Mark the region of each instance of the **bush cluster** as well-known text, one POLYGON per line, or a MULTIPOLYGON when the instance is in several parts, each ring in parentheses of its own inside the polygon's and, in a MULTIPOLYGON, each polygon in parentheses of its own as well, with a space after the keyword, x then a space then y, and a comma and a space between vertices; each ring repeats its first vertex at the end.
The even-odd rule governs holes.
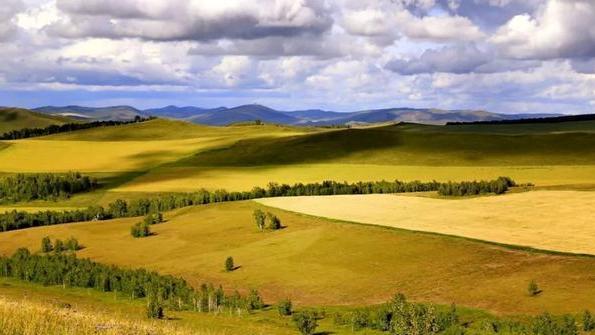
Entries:
POLYGON ((40 251, 43 253, 47 253, 53 251, 59 253, 65 251, 77 251, 83 248, 79 243, 77 239, 73 237, 70 238, 64 242, 60 239, 56 239, 54 243, 52 243, 51 239, 46 236, 41 241, 41 247, 40 251))

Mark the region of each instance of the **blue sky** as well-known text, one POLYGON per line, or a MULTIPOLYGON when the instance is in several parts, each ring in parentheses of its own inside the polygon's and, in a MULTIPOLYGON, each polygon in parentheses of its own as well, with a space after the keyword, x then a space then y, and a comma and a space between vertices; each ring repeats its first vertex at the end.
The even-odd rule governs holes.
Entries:
POLYGON ((595 12, 595 1, 586 0, 138 0, 4 0, 0 12, 0 105, 29 107, 74 104, 96 106, 127 104, 141 108, 158 107, 171 104, 210 107, 257 103, 284 110, 318 108, 342 111, 401 106, 455 109, 480 109, 504 113, 591 113, 595 104, 595 12))

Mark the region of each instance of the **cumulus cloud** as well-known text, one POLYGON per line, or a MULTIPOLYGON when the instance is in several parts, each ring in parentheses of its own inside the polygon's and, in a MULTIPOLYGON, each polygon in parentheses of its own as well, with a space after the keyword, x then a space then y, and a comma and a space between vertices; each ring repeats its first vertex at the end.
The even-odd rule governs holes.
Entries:
POLYGON ((410 75, 426 73, 453 73, 457 74, 472 73, 495 73, 500 72, 525 70, 539 66, 539 62, 534 61, 514 60, 498 59, 494 50, 481 50, 474 44, 463 44, 459 45, 427 50, 419 57, 411 59, 394 59, 387 63, 386 68, 403 75, 410 75))
POLYGON ((595 57, 595 27, 593 23, 595 16, 595 2, 588 0, 550 0, 541 6, 535 14, 523 14, 515 16, 497 31, 490 41, 499 47, 505 55, 516 58, 548 59, 563 58, 595 57))
MULTIPOLYGON (((122 101, 157 104, 159 98, 166 104, 179 103, 218 105, 258 102, 281 108, 318 107, 343 110, 396 106, 486 109, 499 112, 514 111, 588 111, 595 103, 595 34, 591 22, 595 22, 595 2, 586 0, 199 0, 4 0, 0 9, 0 94, 23 101, 36 94, 50 100, 60 91, 59 104, 81 92, 101 92, 104 101, 122 101)), ((85 101, 93 101, 95 95, 88 94, 85 101)))
POLYGON ((0 8, 0 41, 5 41, 14 36, 18 28, 14 21, 15 15, 24 9, 24 3, 20 0, 5 0, 0 8))
POLYGON ((66 15, 61 21, 49 26, 48 31, 59 36, 71 38, 92 37, 127 38, 167 41, 194 40, 201 41, 225 38, 253 39, 271 36, 294 36, 304 34, 319 34, 329 29, 332 24, 332 19, 324 3, 312 0, 262 0, 244 1, 238 0, 216 1, 190 0, 174 0, 159 2, 148 0, 58 0, 58 6, 66 15))

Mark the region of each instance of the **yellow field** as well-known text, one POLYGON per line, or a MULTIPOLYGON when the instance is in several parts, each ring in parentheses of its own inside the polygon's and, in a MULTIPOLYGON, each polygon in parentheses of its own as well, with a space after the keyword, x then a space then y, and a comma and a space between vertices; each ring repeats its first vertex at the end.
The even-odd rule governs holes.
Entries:
POLYGON ((86 247, 77 253, 101 262, 134 267, 142 267, 182 276, 195 286, 206 281, 221 284, 228 289, 236 288, 244 292, 249 288, 259 288, 267 302, 274 303, 288 296, 299 306, 365 305, 384 302, 399 291, 416 300, 445 304, 455 303, 501 313, 578 312, 585 308, 595 310, 595 258, 542 254, 510 249, 464 239, 396 230, 364 225, 345 224, 273 209, 287 228, 273 232, 260 232, 253 223, 252 211, 260 206, 254 202, 234 202, 186 208, 165 214, 167 222, 152 227, 156 235, 142 239, 132 239, 129 229, 139 218, 50 226, 0 233, 0 254, 10 254, 19 247, 27 247, 34 251, 39 250, 42 236, 65 239, 74 236, 86 247), (527 297, 527 284, 534 278, 545 292, 537 298, 527 297), (232 256, 240 268, 230 274, 222 271, 226 256, 232 256))
POLYGON ((351 182, 400 179, 405 181, 418 180, 426 181, 435 180, 439 181, 484 180, 494 179, 500 176, 509 176, 519 183, 533 183, 539 186, 564 185, 595 184, 595 166, 538 166, 516 167, 471 167, 449 166, 436 167, 428 166, 402 166, 359 164, 301 164, 270 166, 242 167, 159 167, 113 190, 116 191, 143 192, 188 191, 204 188, 213 190, 221 188, 238 191, 250 190, 254 186, 265 186, 270 182, 290 183, 303 182, 319 182, 325 180, 347 181, 351 182))
POLYGON ((276 198, 257 200, 262 204, 302 213, 335 219, 413 230, 453 235, 494 242, 563 252, 595 254, 595 231, 593 210, 595 206, 595 192, 565 191, 535 191, 506 195, 458 200, 389 195, 371 195, 276 198))
POLYGON ((0 151, 0 172, 63 172, 67 171, 98 172, 146 171, 150 168, 166 163, 171 163, 202 150, 214 149, 231 144, 240 139, 260 137, 273 137, 299 135, 308 131, 290 128, 270 126, 254 127, 232 127, 222 128, 195 126, 182 122, 162 120, 156 120, 137 125, 133 124, 121 127, 106 127, 60 134, 39 138, 0 142, 8 146, 0 151))

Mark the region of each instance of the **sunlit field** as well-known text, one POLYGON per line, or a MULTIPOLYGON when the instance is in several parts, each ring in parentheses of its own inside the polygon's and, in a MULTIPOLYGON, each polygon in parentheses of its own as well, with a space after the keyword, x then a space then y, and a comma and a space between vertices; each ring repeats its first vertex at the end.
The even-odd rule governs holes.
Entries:
POLYGON ((252 211, 260 206, 253 202, 238 202, 200 206, 174 211, 165 215, 166 223, 153 226, 154 236, 137 240, 130 236, 130 226, 141 219, 135 218, 44 227, 0 233, 0 254, 10 254, 19 247, 27 247, 34 251, 39 250, 42 237, 61 238, 76 237, 84 247, 76 254, 101 262, 129 267, 142 267, 182 276, 195 286, 205 281, 223 284, 226 289, 238 289, 244 292, 250 288, 257 288, 270 304, 288 296, 300 306, 366 305, 384 302, 399 291, 416 300, 445 304, 455 303, 501 313, 537 313, 544 310, 552 312, 578 312, 584 308, 595 308, 595 287, 590 279, 595 275, 595 258, 556 255, 517 250, 457 238, 345 223, 274 210, 287 228, 272 232, 260 232, 253 222, 252 211), (544 291, 537 300, 526 295, 526 286, 531 279, 537 280, 544 291), (240 268, 232 273, 223 272, 223 262, 227 256, 233 256, 240 268))
POLYGON ((262 204, 302 213, 335 219, 420 231, 432 232, 460 236, 494 242, 564 252, 595 254, 595 246, 592 242, 595 232, 593 210, 595 206, 595 192, 563 191, 535 191, 501 196, 472 198, 460 200, 388 195, 370 195, 274 198, 257 200, 262 204), (559 206, 562 200, 566 206, 559 206))

